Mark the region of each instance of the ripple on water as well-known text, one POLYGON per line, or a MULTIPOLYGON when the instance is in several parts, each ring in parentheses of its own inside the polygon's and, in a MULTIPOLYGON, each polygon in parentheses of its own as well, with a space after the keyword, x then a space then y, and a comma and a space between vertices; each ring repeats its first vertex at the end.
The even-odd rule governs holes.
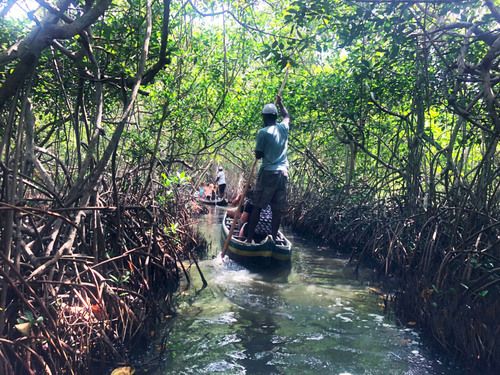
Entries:
POLYGON ((340 319, 344 322, 353 322, 353 319, 351 317, 345 316, 348 314, 339 314, 341 313, 335 315, 335 316, 340 319))
POLYGON ((235 343, 241 342, 241 339, 235 334, 224 335, 220 340, 218 340, 216 344, 221 347, 235 343))
POLYGON ((201 320, 204 322, 210 324, 219 324, 223 325, 236 322, 238 320, 237 319, 234 312, 227 312, 222 315, 211 318, 206 318, 201 320))
MULTIPOLYGON (((204 374, 219 373, 225 373, 229 371, 232 373, 235 373, 234 370, 239 370, 243 371, 240 373, 244 374, 244 368, 243 366, 228 362, 224 360, 221 361, 209 363, 206 367, 202 368, 200 373, 204 374)), ((197 373, 199 372, 195 372, 193 373, 197 373)))

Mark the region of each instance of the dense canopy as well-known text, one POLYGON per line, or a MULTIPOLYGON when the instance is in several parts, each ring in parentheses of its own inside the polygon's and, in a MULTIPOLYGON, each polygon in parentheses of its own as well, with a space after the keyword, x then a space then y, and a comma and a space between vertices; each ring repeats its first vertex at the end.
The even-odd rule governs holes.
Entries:
MULTIPOLYGON (((500 0, 371 0, 253 0, 163 0, 35 1, 0 1, 0 183, 0 277, 0 337, 0 359, 21 360, 12 352, 37 353, 31 366, 57 367, 57 361, 42 353, 42 344, 15 343, 12 328, 19 318, 53 331, 49 347, 59 356, 75 362, 89 354, 60 344, 72 340, 54 326, 55 304, 57 293, 70 290, 71 303, 104 307, 103 290, 122 287, 121 277, 99 291, 66 286, 62 274, 67 271, 75 282, 104 285, 90 269, 117 256, 124 268, 130 249, 153 249, 159 262, 151 281, 169 267, 174 270, 180 242, 194 246, 185 226, 190 208, 185 199, 192 189, 212 179, 217 166, 224 165, 229 181, 229 194, 236 195, 252 165, 255 134, 261 124, 261 106, 273 101, 289 68, 283 99, 293 120, 289 149, 290 171, 287 222, 298 229, 314 231, 325 240, 349 250, 353 259, 375 258, 380 265, 380 275, 394 274, 403 281, 398 308, 429 331, 442 345, 476 360, 481 366, 499 366, 498 324, 500 283, 499 220, 499 170, 500 103, 497 95, 500 78, 500 0)), ((137 268, 149 263, 149 255, 134 254, 137 268)), ((131 338, 139 325, 124 323, 131 338)), ((128 302, 105 300, 126 310, 128 302)), ((2 367, 8 373, 20 364, 2 367)))

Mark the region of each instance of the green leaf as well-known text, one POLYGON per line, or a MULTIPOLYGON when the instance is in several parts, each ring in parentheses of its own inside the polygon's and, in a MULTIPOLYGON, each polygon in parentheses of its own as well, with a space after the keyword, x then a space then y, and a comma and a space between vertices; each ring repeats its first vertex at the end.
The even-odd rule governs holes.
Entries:
POLYGON ((24 312, 24 314, 27 318, 29 322, 33 321, 34 320, 34 316, 33 316, 32 312, 27 310, 27 311, 24 312))

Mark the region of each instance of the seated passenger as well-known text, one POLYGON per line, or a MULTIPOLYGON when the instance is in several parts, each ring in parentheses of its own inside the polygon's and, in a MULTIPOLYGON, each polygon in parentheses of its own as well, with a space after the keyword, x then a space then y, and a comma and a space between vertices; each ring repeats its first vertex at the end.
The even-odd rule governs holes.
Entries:
MULTIPOLYGON (((240 192, 231 202, 231 203, 233 206, 237 206, 241 197, 243 194, 243 192, 240 192)), ((249 195, 252 190, 251 184, 248 188, 247 193, 247 197, 246 195, 245 200, 250 196, 251 195, 249 195)))
MULTIPOLYGON (((260 217, 254 233, 258 236, 265 237, 272 233, 271 227, 272 217, 272 212, 271 207, 269 204, 267 207, 261 210, 260 217)), ((245 209, 241 217, 240 222, 240 228, 239 237, 247 237, 248 233, 248 227, 247 223, 253 208, 253 205, 250 199, 245 206, 245 209)))
POLYGON ((204 191, 204 199, 209 200, 211 200, 212 193, 212 189, 211 189, 210 185, 206 185, 204 191))
MULTIPOLYGON (((249 188, 247 191, 246 197, 244 198, 240 212, 242 214, 244 213, 244 209, 247 202, 248 202, 249 198, 251 195, 252 190, 249 188)), ((237 208, 233 209, 229 209, 227 212, 227 216, 231 218, 234 218, 237 208)), ((241 197, 243 193, 242 191, 231 203, 233 204, 231 205, 237 206, 241 197)), ((241 219, 241 214, 240 217, 241 219)))
POLYGON ((215 200, 216 198, 216 192, 214 188, 214 186, 215 185, 211 184, 209 185, 210 195, 209 199, 211 200, 215 200))

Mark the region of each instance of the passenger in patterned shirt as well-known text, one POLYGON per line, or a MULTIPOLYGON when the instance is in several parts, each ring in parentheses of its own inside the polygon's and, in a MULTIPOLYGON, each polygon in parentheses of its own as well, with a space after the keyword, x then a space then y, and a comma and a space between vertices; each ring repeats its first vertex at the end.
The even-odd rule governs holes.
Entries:
MULTIPOLYGON (((255 229, 255 234, 258 236, 266 236, 272 233, 272 229, 271 225, 272 221, 272 212, 271 207, 269 204, 267 207, 261 210, 259 220, 255 229)), ((248 234, 248 225, 245 225, 249 218, 254 207, 251 198, 245 205, 245 207, 242 216, 241 215, 240 231, 239 235, 242 237, 246 237, 248 234)))

